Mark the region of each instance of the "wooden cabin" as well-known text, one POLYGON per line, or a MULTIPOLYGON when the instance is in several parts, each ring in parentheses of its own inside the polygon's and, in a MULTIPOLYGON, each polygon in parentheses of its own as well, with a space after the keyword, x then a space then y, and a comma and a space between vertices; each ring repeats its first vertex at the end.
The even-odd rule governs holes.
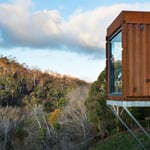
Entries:
POLYGON ((150 101, 150 12, 125 11, 122 11, 116 19, 112 23, 107 29, 106 44, 106 62, 107 80, 106 78, 107 86, 107 100, 131 101, 150 101))

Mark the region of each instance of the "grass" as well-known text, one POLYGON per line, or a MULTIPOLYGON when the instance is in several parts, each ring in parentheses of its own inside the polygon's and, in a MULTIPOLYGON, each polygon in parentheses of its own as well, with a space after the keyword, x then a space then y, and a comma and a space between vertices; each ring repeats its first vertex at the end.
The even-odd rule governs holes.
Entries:
MULTIPOLYGON (((118 133, 97 143, 93 145, 93 146, 88 149, 89 150, 144 150, 141 147, 133 137, 127 132, 120 132, 122 133, 118 133)), ((150 140, 144 135, 140 133, 140 135, 138 132, 138 136, 143 142, 144 146, 146 146, 148 150, 150 149, 150 140)))

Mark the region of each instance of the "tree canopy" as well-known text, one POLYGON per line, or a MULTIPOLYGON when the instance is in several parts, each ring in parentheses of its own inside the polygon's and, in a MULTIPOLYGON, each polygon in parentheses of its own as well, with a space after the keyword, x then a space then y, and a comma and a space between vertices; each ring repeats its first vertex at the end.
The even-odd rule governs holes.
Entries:
POLYGON ((27 104, 28 103, 38 103, 43 105, 47 111, 52 111, 56 108, 58 108, 64 105, 66 100, 65 96, 74 88, 78 86, 87 85, 85 84, 89 85, 86 82, 76 78, 71 77, 64 75, 63 76, 57 73, 47 71, 43 72, 38 69, 34 68, 33 69, 26 67, 28 66, 24 64, 20 64, 13 58, 9 58, 1 56, 0 59, 0 105, 3 106, 11 105, 12 106, 22 106, 27 104))

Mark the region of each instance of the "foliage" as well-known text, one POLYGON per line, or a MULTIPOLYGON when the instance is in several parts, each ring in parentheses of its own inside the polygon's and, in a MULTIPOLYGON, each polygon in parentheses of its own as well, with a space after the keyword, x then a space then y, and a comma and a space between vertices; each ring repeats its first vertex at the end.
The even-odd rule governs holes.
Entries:
POLYGON ((86 113, 86 109, 84 103, 86 98, 88 94, 89 88, 88 86, 84 86, 80 87, 79 89, 79 87, 73 90, 68 95, 68 102, 67 104, 62 110, 59 117, 57 119, 58 123, 60 124, 61 128, 59 131, 58 139, 59 143, 59 145, 61 148, 61 150, 78 149, 83 144, 81 143, 85 143, 94 135, 93 132, 94 132, 88 122, 86 113))
MULTIPOLYGON (((144 149, 142 148, 141 147, 133 137, 127 132, 121 132, 119 133, 114 135, 104 140, 102 140, 99 142, 95 144, 90 148, 88 149, 91 150, 140 150, 144 149)), ((145 146, 148 147, 150 146, 150 142, 149 139, 144 139, 144 134, 143 136, 140 132, 139 134, 140 138, 143 142, 144 141, 145 146)))
POLYGON ((87 139, 90 135, 89 125, 88 124, 86 114, 86 110, 84 106, 84 101, 87 96, 90 84, 76 78, 66 76, 62 76, 58 74, 50 72, 44 72, 44 73, 39 70, 34 68, 30 69, 24 64, 20 64, 13 58, 9 58, 1 56, 0 59, 0 106, 1 104, 0 112, 5 112, 0 114, 0 146, 2 150, 10 149, 23 150, 29 149, 27 150, 59 149, 63 149, 63 145, 60 141, 60 138, 64 140, 61 141, 71 142, 65 145, 69 144, 72 148, 72 143, 78 144, 78 142, 82 142, 87 139), (67 136, 69 132, 73 132, 71 136, 67 136), (63 115, 65 119, 62 121, 63 115), (15 115, 13 111, 16 111, 15 115), (7 113, 10 115, 6 115, 7 113))
POLYGON ((105 99, 106 93, 106 79, 105 81, 106 75, 106 71, 104 70, 100 75, 97 80, 92 85, 90 89, 88 98, 87 98, 85 103, 87 111, 88 119, 89 121, 95 125, 98 130, 101 137, 104 137, 108 135, 111 126, 111 123, 114 123, 109 120, 112 120, 112 116, 108 109, 106 105, 105 99))
POLYGON ((55 134, 52 128, 49 126, 46 118, 47 114, 44 113, 41 108, 35 109, 36 108, 30 109, 26 108, 6 107, 4 108, 0 107, 0 149, 3 150, 9 150, 13 149, 18 150, 35 150, 41 150, 46 149, 48 150, 53 148, 56 143, 56 139, 55 134), (35 110, 37 110, 36 114, 35 110))
POLYGON ((62 107, 66 104, 66 95, 74 88, 78 86, 86 85, 87 83, 81 80, 74 78, 66 76, 62 76, 56 73, 46 72, 44 72, 44 73, 37 69, 33 68, 34 69, 30 69, 24 64, 20 64, 13 58, 9 58, 1 56, 0 59, 0 105, 3 106, 23 106, 34 103, 42 105, 48 113, 49 112, 53 111, 57 108, 62 107))
POLYGON ((24 141, 27 136, 28 136, 28 133, 25 127, 25 123, 24 116, 22 113, 20 108, 17 108, 7 107, 5 108, 0 108, 0 146, 2 150, 13 149, 24 149, 25 145, 24 141))
POLYGON ((59 127, 59 125, 57 121, 57 118, 60 114, 61 110, 59 109, 55 109, 54 111, 50 113, 50 115, 48 119, 48 123, 51 125, 52 125, 53 128, 57 130, 59 127))

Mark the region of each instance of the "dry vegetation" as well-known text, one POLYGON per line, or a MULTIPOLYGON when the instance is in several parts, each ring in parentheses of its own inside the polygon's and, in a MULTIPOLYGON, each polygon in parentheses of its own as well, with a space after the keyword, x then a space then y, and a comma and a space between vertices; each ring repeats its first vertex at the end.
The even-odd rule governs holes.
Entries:
MULTIPOLYGON (((88 147, 97 136, 99 140, 101 140, 109 136, 112 132, 116 131, 116 127, 120 126, 113 115, 111 114, 106 106, 105 99, 105 79, 106 73, 104 70, 92 85, 76 78, 66 76, 62 76, 56 73, 42 72, 37 69, 30 69, 23 64, 19 64, 13 59, 9 59, 6 57, 1 57, 0 60, 0 150, 76 150, 87 149, 88 147)), ((143 119, 149 115, 150 110, 144 110, 135 109, 133 111, 138 119, 143 119)), ((132 123, 130 119, 125 116, 124 117, 131 127, 132 123)), ((147 122, 145 122, 145 127, 147 126, 147 122)))

